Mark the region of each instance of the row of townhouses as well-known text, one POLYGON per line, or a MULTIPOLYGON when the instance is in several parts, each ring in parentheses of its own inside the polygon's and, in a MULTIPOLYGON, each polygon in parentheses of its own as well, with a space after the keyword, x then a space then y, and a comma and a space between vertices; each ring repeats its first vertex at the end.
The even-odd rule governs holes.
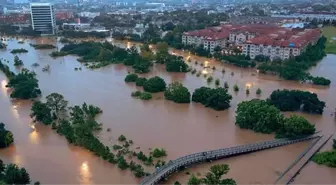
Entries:
POLYGON ((297 56, 310 44, 315 44, 322 34, 319 29, 299 29, 285 28, 272 25, 262 25, 258 24, 254 25, 235 25, 227 24, 218 26, 184 33, 182 37, 182 43, 186 45, 203 45, 204 49, 208 50, 212 53, 214 53, 214 49, 218 46, 223 49, 235 47, 238 47, 242 49, 242 53, 253 58, 258 55, 262 55, 269 56, 272 60, 277 59, 287 59, 292 56, 297 56))
POLYGON ((319 21, 335 21, 336 19, 336 13, 326 12, 299 12, 297 13, 289 14, 285 15, 281 15, 277 14, 272 15, 272 17, 285 18, 299 18, 305 20, 313 20, 315 19, 319 21))

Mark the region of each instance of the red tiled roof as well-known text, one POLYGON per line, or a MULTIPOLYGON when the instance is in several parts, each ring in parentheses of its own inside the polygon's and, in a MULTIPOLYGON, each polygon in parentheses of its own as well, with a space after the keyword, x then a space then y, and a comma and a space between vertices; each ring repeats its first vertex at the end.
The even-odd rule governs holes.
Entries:
POLYGON ((7 23, 28 23, 30 19, 30 15, 28 14, 15 14, 11 15, 0 15, 0 22, 7 23))
POLYGON ((231 32, 236 33, 242 33, 246 32, 253 33, 260 35, 261 34, 265 34, 277 31, 285 30, 286 28, 275 26, 270 25, 254 24, 248 25, 224 24, 217 27, 212 27, 200 30, 193 31, 187 32, 184 33, 185 36, 191 36, 204 37, 208 40, 212 40, 221 39, 229 37, 229 36, 231 32))
POLYGON ((191 36, 204 37, 205 40, 214 41, 212 40, 224 39, 229 37, 230 33, 244 33, 246 32, 255 34, 255 37, 246 42, 246 43, 265 45, 270 45, 284 47, 288 47, 290 44, 293 47, 300 48, 308 45, 311 41, 316 40, 320 37, 321 33, 319 29, 307 29, 305 30, 301 29, 297 29, 285 28, 277 26, 269 25, 258 24, 242 25, 229 24, 225 24, 217 27, 213 27, 200 30, 192 31, 183 33, 186 36, 191 36))
POLYGON ((308 30, 301 31, 295 30, 287 31, 286 33, 275 35, 275 34, 259 36, 251 39, 247 41, 247 43, 261 45, 269 45, 283 47, 288 47, 291 45, 295 48, 300 48, 304 47, 310 43, 311 41, 316 40, 320 37, 321 33, 320 30, 316 29, 306 29, 308 30))

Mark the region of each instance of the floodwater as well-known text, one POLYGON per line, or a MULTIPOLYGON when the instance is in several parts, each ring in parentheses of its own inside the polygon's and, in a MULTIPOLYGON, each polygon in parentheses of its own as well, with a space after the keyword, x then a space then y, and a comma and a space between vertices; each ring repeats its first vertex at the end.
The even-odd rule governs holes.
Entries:
MULTIPOLYGON (((255 92, 257 88, 261 88, 263 92, 260 98, 266 98, 274 89, 300 89, 317 93, 321 99, 327 102, 327 106, 323 115, 310 115, 299 113, 316 125, 317 129, 327 134, 335 132, 335 121, 332 115, 336 106, 336 99, 332 97, 336 92, 335 65, 336 55, 329 55, 316 67, 312 69, 312 74, 326 77, 332 80, 332 85, 328 88, 281 80, 273 76, 258 74, 255 69, 244 69, 212 60, 191 56, 192 61, 196 60, 210 67, 205 69, 191 61, 190 65, 199 70, 221 80, 221 87, 226 80, 230 86, 230 92, 233 96, 230 109, 218 112, 195 103, 183 105, 164 100, 162 93, 155 94, 154 99, 146 102, 130 97, 130 93, 138 89, 134 84, 124 84, 124 78, 131 69, 120 64, 93 70, 87 69, 78 62, 75 56, 69 56, 53 59, 48 55, 53 50, 36 50, 30 46, 28 42, 48 42, 47 38, 38 40, 28 41, 24 44, 18 44, 16 40, 7 41, 8 46, 6 51, 0 51, 0 58, 9 59, 9 66, 14 70, 13 61, 14 55, 9 53, 12 49, 21 48, 28 49, 28 53, 18 55, 23 61, 26 68, 34 70, 37 74, 41 90, 44 97, 53 92, 62 93, 72 106, 85 102, 99 106, 105 112, 98 118, 103 124, 103 130, 98 137, 107 145, 112 146, 120 134, 124 134, 128 138, 134 140, 134 145, 144 152, 148 152, 149 148, 162 147, 166 149, 168 153, 167 160, 195 152, 244 144, 273 139, 275 135, 257 134, 251 131, 239 129, 235 124, 235 110, 238 103, 244 100, 256 98, 255 92), (45 65, 51 65, 51 72, 41 72, 45 65), (239 93, 234 93, 232 88, 235 83, 240 87, 239 93), (40 63, 39 67, 34 68, 30 65, 36 62, 40 63), (245 94, 246 87, 250 87, 250 96, 245 94), (74 71, 75 67, 82 67, 82 70, 74 71), (214 65, 217 70, 211 70, 214 65), (226 73, 221 72, 224 67, 226 73), (107 132, 108 127, 111 131, 107 132)), ((27 101, 14 101, 9 99, 9 91, 5 87, 8 79, 0 72, 1 89, 0 94, 0 120, 13 132, 16 144, 7 149, 0 150, 0 157, 6 162, 12 162, 26 168, 34 181, 38 180, 45 184, 135 184, 139 182, 129 171, 121 171, 117 167, 98 158, 82 148, 69 145, 65 139, 57 134, 50 128, 37 124, 34 130, 29 116, 31 103, 27 101)), ((227 159, 215 162, 229 164, 231 169, 228 176, 233 178, 239 183, 269 184, 274 182, 278 176, 312 141, 301 143, 227 159)), ((208 85, 203 75, 199 77, 190 73, 167 73, 162 65, 156 65, 150 74, 143 75, 148 77, 157 75, 163 77, 167 83, 174 81, 181 81, 192 93, 195 88, 208 85)), ((298 183, 306 183, 306 179, 316 178, 315 182, 335 183, 335 170, 309 163, 298 178, 298 183)), ((212 164, 204 164, 188 169, 189 172, 204 174, 212 164)), ((167 183, 171 183, 175 181, 186 182, 189 176, 182 172, 171 177, 167 183)), ((190 54, 179 51, 172 51, 186 57, 190 54)), ((119 45, 130 47, 130 43, 118 42, 119 45)))

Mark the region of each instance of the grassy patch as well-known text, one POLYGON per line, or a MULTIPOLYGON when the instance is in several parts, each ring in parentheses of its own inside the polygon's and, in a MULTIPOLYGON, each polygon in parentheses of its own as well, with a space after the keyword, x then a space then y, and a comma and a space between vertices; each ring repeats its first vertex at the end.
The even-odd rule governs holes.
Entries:
POLYGON ((325 37, 327 37, 326 47, 325 52, 326 50, 326 53, 332 54, 336 54, 336 27, 324 27, 323 29, 322 27, 322 32, 325 37))

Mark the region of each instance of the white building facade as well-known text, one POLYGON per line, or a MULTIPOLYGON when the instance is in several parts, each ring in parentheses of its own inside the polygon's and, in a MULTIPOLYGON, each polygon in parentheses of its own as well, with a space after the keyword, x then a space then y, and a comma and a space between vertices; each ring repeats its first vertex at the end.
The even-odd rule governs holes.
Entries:
POLYGON ((30 6, 31 14, 32 26, 34 31, 38 32, 42 35, 54 35, 56 32, 56 21, 54 7, 52 4, 48 3, 31 3, 30 6))

